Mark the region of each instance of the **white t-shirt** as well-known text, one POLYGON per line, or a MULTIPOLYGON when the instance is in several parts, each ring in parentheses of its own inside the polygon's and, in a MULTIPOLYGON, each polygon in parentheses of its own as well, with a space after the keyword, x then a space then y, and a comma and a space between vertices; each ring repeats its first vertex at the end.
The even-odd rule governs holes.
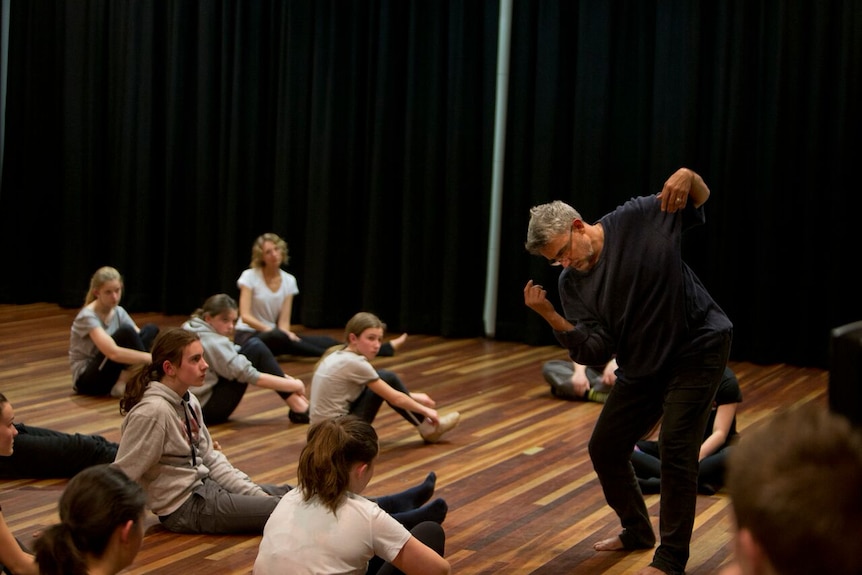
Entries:
POLYGON ((313 391, 310 398, 310 423, 313 424, 349 413, 350 406, 364 390, 367 384, 380 378, 377 371, 364 356, 342 348, 326 356, 315 369, 311 387, 313 391))
POLYGON ((349 493, 335 515, 315 498, 308 502, 303 501, 301 489, 296 488, 284 495, 266 523, 253 570, 254 575, 281 575, 287 573, 294 575, 365 575, 368 562, 375 554, 389 563, 395 558, 411 536, 410 532, 375 503, 361 496, 349 493))
MULTIPOLYGON (((297 281, 294 276, 280 269, 281 283, 280 288, 276 291, 272 291, 267 284, 260 269, 246 269, 237 280, 237 288, 250 288, 252 295, 251 313, 259 320, 268 325, 270 329, 277 327, 278 318, 284 302, 288 296, 293 296, 299 293, 297 281)), ((244 322, 240 316, 235 327, 236 331, 257 331, 244 322)))

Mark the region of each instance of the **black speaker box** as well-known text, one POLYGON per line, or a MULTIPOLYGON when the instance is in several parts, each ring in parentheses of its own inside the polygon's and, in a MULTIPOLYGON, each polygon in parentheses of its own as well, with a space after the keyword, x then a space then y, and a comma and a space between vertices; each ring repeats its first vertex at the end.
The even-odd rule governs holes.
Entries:
POLYGON ((832 329, 830 336, 830 367, 828 393, 830 410, 848 417, 856 426, 862 426, 862 320, 832 329))

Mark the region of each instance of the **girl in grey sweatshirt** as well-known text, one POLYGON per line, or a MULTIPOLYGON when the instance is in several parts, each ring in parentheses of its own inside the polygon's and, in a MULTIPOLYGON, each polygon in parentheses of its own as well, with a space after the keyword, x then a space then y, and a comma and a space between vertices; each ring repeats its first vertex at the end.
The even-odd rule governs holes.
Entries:
POLYGON ((204 356, 209 368, 203 386, 191 389, 200 401, 205 419, 211 424, 225 422, 241 400, 249 384, 275 390, 289 407, 289 420, 294 423, 308 423, 308 402, 304 383, 300 380, 286 375, 268 347, 256 337, 249 338, 240 347, 231 340, 237 318, 237 302, 226 294, 217 294, 208 298, 189 320, 183 324, 183 328, 198 334, 204 349, 204 356))

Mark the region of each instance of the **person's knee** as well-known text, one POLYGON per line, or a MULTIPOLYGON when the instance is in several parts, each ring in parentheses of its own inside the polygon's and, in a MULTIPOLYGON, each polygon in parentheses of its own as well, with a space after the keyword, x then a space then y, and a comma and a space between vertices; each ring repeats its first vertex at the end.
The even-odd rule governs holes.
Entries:
POLYGON ((140 337, 137 331, 131 326, 123 324, 111 335, 117 345, 124 347, 136 348, 142 346, 140 342, 140 337))
POLYGON ((380 369, 376 372, 378 373, 378 377, 392 387, 400 390, 404 387, 399 377, 394 372, 384 369, 380 369))
POLYGON ((588 452, 594 467, 598 470, 606 466, 611 460, 607 446, 599 439, 592 436, 588 444, 588 452))
POLYGON ((253 364, 257 365, 267 360, 274 362, 276 361, 272 352, 266 343, 258 337, 251 337, 242 344, 240 349, 241 353, 247 357, 253 364))
POLYGON ((431 521, 425 521, 420 523, 411 529, 411 534, 418 540, 436 551, 442 556, 444 554, 445 540, 445 532, 442 526, 438 523, 431 521))
POLYGON ((588 444, 588 452, 594 468, 598 472, 605 470, 611 470, 630 465, 631 456, 634 449, 633 445, 627 447, 617 441, 609 441, 599 436, 594 435, 590 440, 588 444))

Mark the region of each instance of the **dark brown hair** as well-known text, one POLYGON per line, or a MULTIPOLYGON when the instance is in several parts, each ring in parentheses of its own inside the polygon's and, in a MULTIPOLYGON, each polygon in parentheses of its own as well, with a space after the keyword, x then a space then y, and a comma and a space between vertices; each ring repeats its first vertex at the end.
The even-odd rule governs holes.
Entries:
POLYGON ((300 455, 297 471, 298 482, 305 502, 317 496, 323 504, 335 514, 349 486, 351 469, 355 463, 371 463, 379 452, 378 437, 373 427, 365 421, 353 415, 346 415, 316 423, 309 428, 307 442, 300 455))
POLYGON ((120 469, 104 464, 86 468, 71 479, 62 494, 59 503, 60 522, 46 529, 34 545, 36 561, 41 575, 87 575, 86 556, 102 557, 116 528, 130 520, 136 522, 141 521, 146 502, 146 496, 140 485, 126 476, 120 469))
POLYGON ((120 402, 120 413, 124 415, 140 402, 146 389, 151 381, 160 381, 165 375, 163 362, 168 361, 179 367, 182 363, 184 349, 191 343, 200 339, 198 335, 182 328, 174 327, 161 331, 154 341, 151 352, 152 362, 138 371, 126 385, 124 395, 120 402))
POLYGON ((230 296, 223 293, 210 296, 191 316, 205 320, 205 316, 215 317, 228 310, 238 310, 237 302, 230 296))

